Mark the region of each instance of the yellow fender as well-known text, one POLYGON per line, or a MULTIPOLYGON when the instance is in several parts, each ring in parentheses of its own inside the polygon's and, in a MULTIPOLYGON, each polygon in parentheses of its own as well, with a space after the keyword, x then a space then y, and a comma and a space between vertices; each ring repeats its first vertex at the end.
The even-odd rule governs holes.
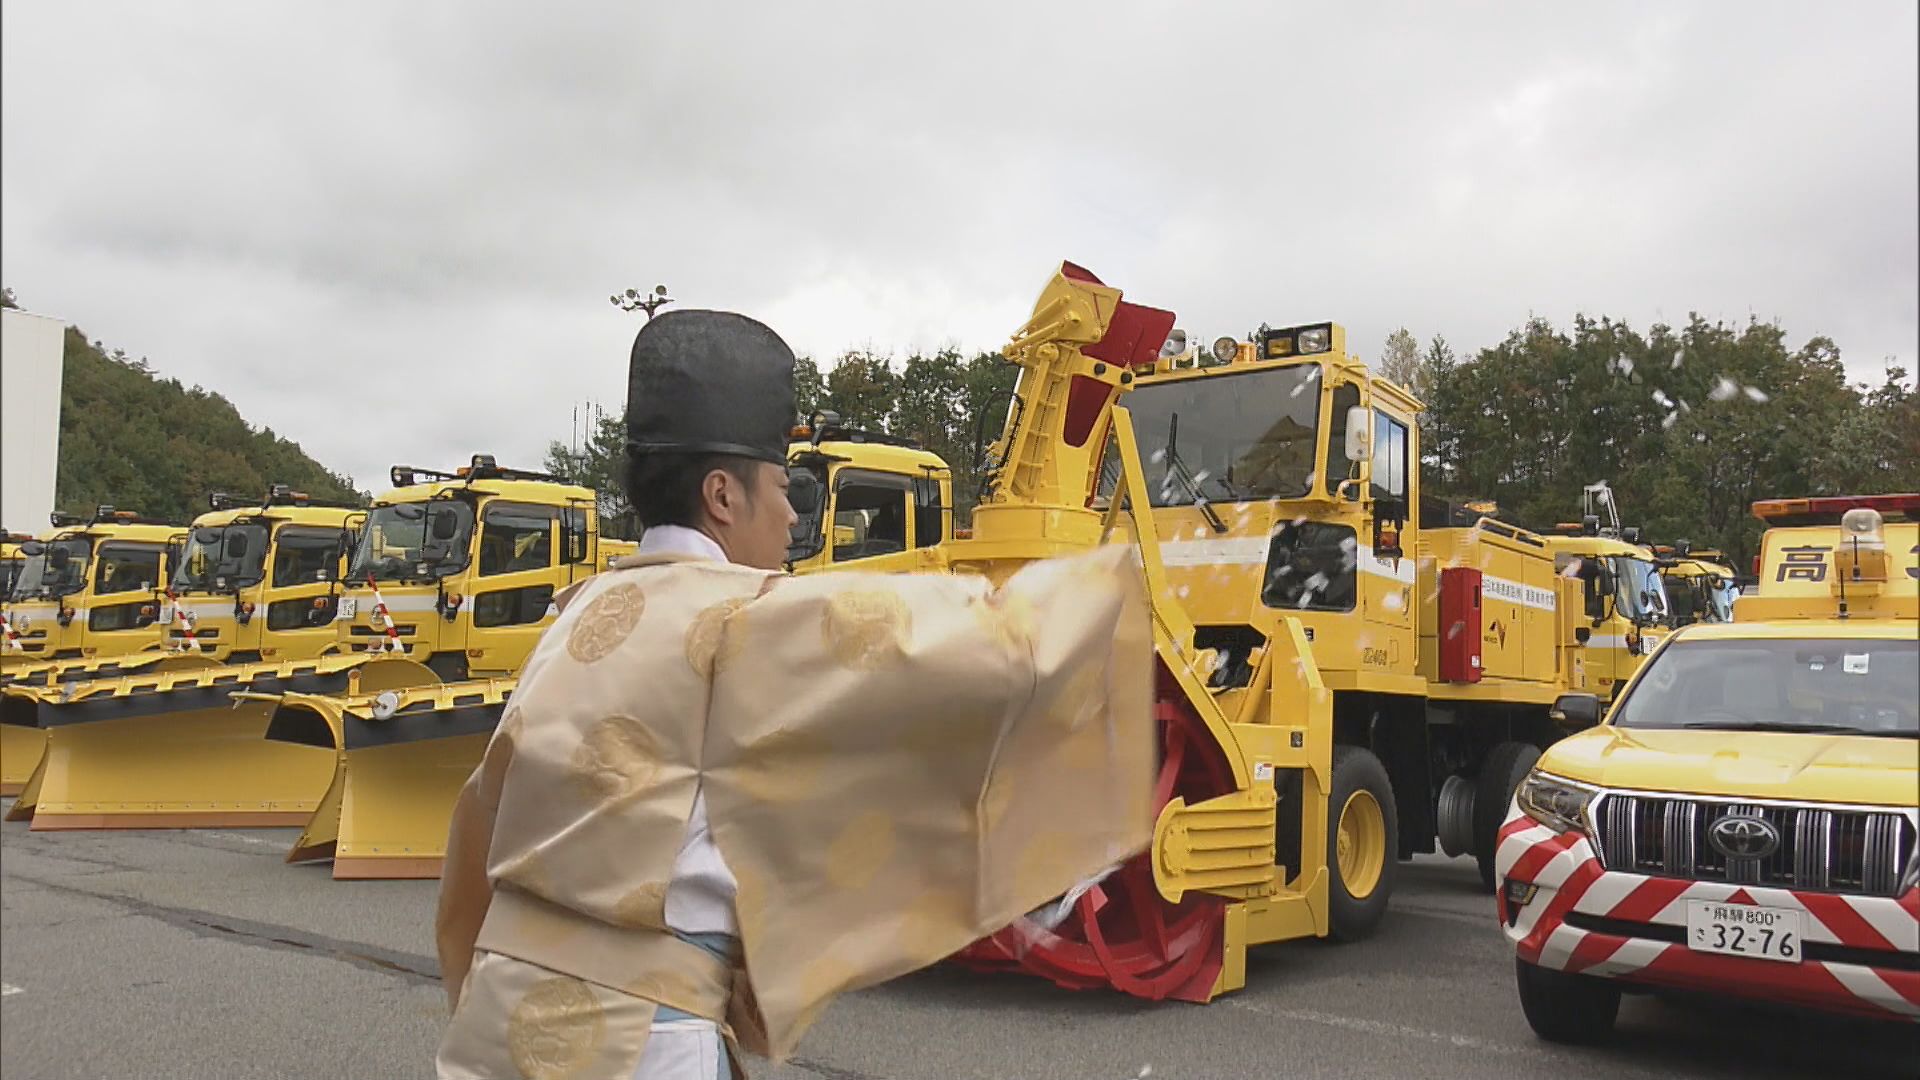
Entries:
POLYGON ((286 859, 290 863, 332 859, 334 879, 438 879, 456 796, 480 761, 518 679, 504 678, 394 689, 386 693, 362 693, 346 697, 290 693, 277 699, 266 736, 269 741, 333 750, 336 763, 331 783, 286 859))
POLYGON ((8 815, 15 820, 30 815, 34 830, 138 828, 240 827, 300 824, 318 804, 332 768, 330 753, 263 740, 272 706, 255 699, 270 691, 351 692, 365 679, 435 681, 431 671, 413 661, 351 657, 237 666, 189 664, 111 679, 69 683, 43 691, 34 699, 32 724, 45 734, 44 761, 8 815))

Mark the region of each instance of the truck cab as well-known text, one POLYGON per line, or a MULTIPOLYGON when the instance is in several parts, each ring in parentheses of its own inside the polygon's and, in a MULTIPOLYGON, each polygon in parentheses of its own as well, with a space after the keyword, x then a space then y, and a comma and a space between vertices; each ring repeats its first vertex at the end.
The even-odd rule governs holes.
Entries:
POLYGON ((24 560, 5 608, 7 639, 0 647, 8 665, 56 660, 88 660, 162 649, 165 639, 159 613, 168 574, 176 558, 180 525, 142 517, 134 512, 101 505, 89 520, 55 513, 47 538, 22 542, 17 549, 24 560))
POLYGON ((389 474, 394 488, 376 498, 353 532, 345 575, 334 592, 334 653, 399 653, 429 666, 445 681, 516 673, 541 633, 555 618, 554 595, 606 566, 595 492, 560 477, 499 466, 491 455, 476 454, 469 465, 450 472, 396 465, 389 474))
POLYGON ((167 625, 168 649, 237 664, 312 658, 334 643, 334 595, 341 573, 349 519, 365 516, 356 505, 321 501, 278 484, 263 497, 251 499, 219 492, 209 496, 209 512, 198 517, 188 531, 181 558, 173 573, 160 620, 167 625))
POLYGON ((832 413, 816 413, 808 423, 795 428, 789 450, 789 498, 798 519, 792 529, 787 564, 794 573, 816 572, 858 561, 885 560, 862 567, 880 570, 934 568, 934 563, 921 564, 938 544, 953 538, 952 472, 944 460, 906 439, 844 426, 832 413))
POLYGON ((1716 623, 1731 622, 1734 602, 1739 594, 1734 572, 1723 554, 1717 550, 1695 549, 1684 539, 1673 545, 1657 545, 1653 548, 1664 584, 1671 616, 1671 625, 1676 628, 1697 622, 1716 623))
MULTIPOLYGON (((1388 822, 1381 834, 1349 838, 1361 848, 1383 843, 1399 858, 1436 850, 1474 856, 1491 888, 1494 836, 1514 786, 1540 750, 1566 733, 1550 715, 1554 699, 1587 675, 1593 630, 1572 623, 1583 604, 1578 579, 1560 576, 1554 538, 1500 520, 1492 504, 1429 497, 1421 489, 1417 399, 1347 350, 1345 330, 1336 323, 1313 323, 1217 340, 1204 356, 1171 342, 1123 401, 1136 430, 1170 586, 1196 624, 1195 646, 1216 653, 1211 685, 1230 709, 1283 618, 1303 624, 1321 678, 1334 697, 1335 746, 1374 757, 1391 785, 1376 798, 1388 822)), ((1346 885, 1352 902, 1364 907, 1383 894, 1391 871, 1346 885)), ((1108 467, 1092 496, 1095 506, 1109 503, 1116 471, 1108 467)), ((1610 614, 1619 606, 1611 590, 1602 598, 1610 614)), ((1623 557, 1633 546, 1610 540, 1623 557)))
POLYGON ((1611 1034, 1622 992, 1674 989, 1885 1019, 1920 1017, 1920 678, 1920 494, 1764 500, 1753 507, 1765 523, 1757 589, 1735 600, 1733 621, 1682 626, 1654 650, 1610 707, 1593 694, 1568 694, 1555 711, 1599 723, 1547 749, 1521 784, 1500 835, 1496 865, 1498 918, 1515 949, 1517 994, 1530 1025, 1549 1041, 1591 1042, 1611 1034))

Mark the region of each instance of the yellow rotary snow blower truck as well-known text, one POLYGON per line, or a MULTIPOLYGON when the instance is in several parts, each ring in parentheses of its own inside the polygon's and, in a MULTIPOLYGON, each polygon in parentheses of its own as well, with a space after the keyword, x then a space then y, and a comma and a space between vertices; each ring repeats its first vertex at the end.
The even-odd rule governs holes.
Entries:
MULTIPOLYGON (((992 447, 970 537, 939 544, 932 555, 946 570, 1002 581, 1026 564, 1130 537, 1136 543, 1153 610, 1157 709, 1164 733, 1155 806, 1136 808, 1156 821, 1150 848, 1053 906, 1053 917, 1025 919, 966 949, 955 960, 975 967, 1022 970, 1067 986, 1114 988, 1136 996, 1203 1001, 1244 984, 1244 950, 1249 944, 1328 933, 1327 798, 1335 786, 1330 695, 1322 684, 1299 620, 1281 616, 1244 684, 1227 693, 1207 686, 1215 654, 1195 643, 1195 627, 1161 557, 1159 512, 1122 395, 1152 365, 1172 326, 1173 314, 1132 304, 1080 267, 1064 263, 1004 352, 1020 371, 1001 434, 992 447), (1297 862, 1276 862, 1276 780, 1296 782, 1297 862), (1102 451, 1111 434, 1118 496, 1102 509, 1093 504, 1102 451)), ((987 827, 1028 830, 1036 858, 1046 849, 1045 824, 1013 793, 989 791, 982 798, 987 827)), ((1099 724, 1063 725, 1059 738, 1090 738, 1089 763, 1100 761, 1099 724)))
MULTIPOLYGON (((1578 602, 1577 583, 1559 578, 1547 538, 1419 492, 1417 401, 1346 352, 1342 327, 1323 323, 1264 331, 1253 341, 1218 340, 1207 365, 1179 367, 1164 357, 1125 399, 1146 464, 1144 480, 1161 532, 1166 581, 1195 624, 1194 645, 1219 658, 1207 678, 1208 692, 1227 705, 1242 701, 1291 625, 1309 642, 1306 659, 1332 698, 1326 778, 1284 769, 1274 782, 1280 798, 1274 861, 1288 868, 1288 889, 1308 893, 1319 868, 1318 932, 1351 939, 1369 933, 1384 914, 1397 859, 1437 849, 1474 856, 1489 877, 1496 830, 1514 786, 1538 752, 1564 734, 1550 713, 1586 648, 1559 614, 1578 602)), ((1293 935, 1271 905, 1254 903, 1237 909, 1227 951, 1293 935)), ((1065 986, 1123 985, 1099 949, 1100 964, 1061 965, 1049 975, 1065 986)), ((1145 938, 1177 941, 1189 923, 1163 912, 1145 938)), ((1116 488, 1123 469, 1113 468, 1102 479, 1101 496, 1116 488)), ((1108 454, 1124 460, 1116 439, 1108 454)))

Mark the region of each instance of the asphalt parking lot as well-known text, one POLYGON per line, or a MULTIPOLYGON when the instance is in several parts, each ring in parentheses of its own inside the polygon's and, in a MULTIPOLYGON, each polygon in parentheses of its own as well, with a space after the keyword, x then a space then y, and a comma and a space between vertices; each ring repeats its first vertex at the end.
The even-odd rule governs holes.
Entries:
MULTIPOLYGON (((1250 961, 1248 989, 1207 1006, 1142 1003, 1114 995, 1066 993, 1036 982, 938 968, 838 1001, 788 1064, 750 1063, 753 1076, 790 1080, 1057 1078, 1419 1077, 1423 1080, 1533 1074, 1554 1077, 1914 1077, 1920 1073, 1920 1026, 1877 1026, 1704 1002, 1630 997, 1613 1046, 1581 1051, 1538 1042, 1522 1018, 1512 987, 1511 961, 1470 862, 1425 858, 1402 866, 1391 919, 1376 939, 1348 947, 1309 942, 1259 949, 1250 961)), ((293 830, 36 834, 9 822, 0 833, 0 1076, 13 1080, 76 1080, 113 1077, 249 1080, 427 1077, 445 1013, 431 941, 434 882, 333 882, 325 868, 281 863, 293 830)))

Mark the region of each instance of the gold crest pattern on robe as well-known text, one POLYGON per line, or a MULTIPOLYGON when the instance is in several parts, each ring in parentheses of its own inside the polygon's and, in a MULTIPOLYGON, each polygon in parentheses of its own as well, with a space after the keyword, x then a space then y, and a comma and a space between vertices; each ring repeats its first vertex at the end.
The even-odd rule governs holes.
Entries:
POLYGON ((1142 849, 1151 838, 1157 734, 1152 717, 1153 652, 1143 585, 1130 548, 1115 548, 1029 565, 997 589, 981 576, 839 573, 793 578, 715 562, 635 558, 578 586, 526 665, 513 703, 457 815, 442 900, 442 958, 465 983, 442 1053, 443 1076, 530 1076, 509 1044, 514 1015, 526 1042, 574 1063, 567 1077, 614 1076, 637 1061, 654 1001, 727 1022, 728 1034, 755 1052, 781 1060, 834 996, 932 964, 1142 849), (672 973, 703 964, 663 928, 662 902, 696 790, 704 790, 713 840, 736 880, 743 971, 672 973), (479 963, 464 971, 460 907, 471 907, 455 843, 479 848, 495 892, 478 934, 479 963), (547 1016, 551 1036, 526 1035, 547 1016), (650 1004, 609 1009, 629 995, 650 1004), (494 1064, 452 1069, 454 1060, 494 1064))

